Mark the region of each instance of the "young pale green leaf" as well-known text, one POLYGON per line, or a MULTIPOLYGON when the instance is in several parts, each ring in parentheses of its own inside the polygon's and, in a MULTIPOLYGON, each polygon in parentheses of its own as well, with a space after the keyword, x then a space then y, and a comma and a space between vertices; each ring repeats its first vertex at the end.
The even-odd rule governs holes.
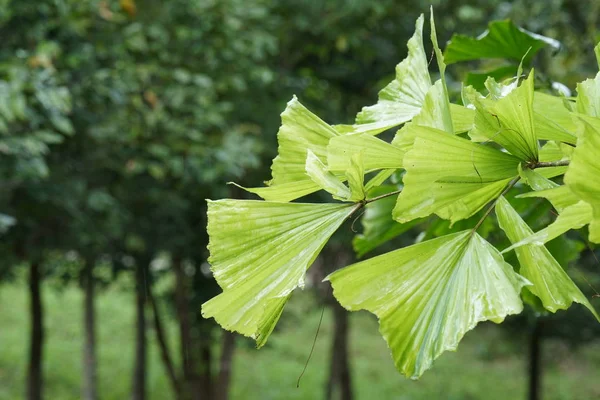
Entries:
POLYGON ((338 178, 328 171, 327 166, 323 164, 311 150, 308 149, 306 163, 306 173, 318 186, 331 194, 336 199, 341 200, 345 200, 351 197, 350 189, 341 182, 338 178))
POLYGON ((329 170, 342 172, 347 170, 350 166, 352 155, 361 152, 363 153, 364 167, 367 172, 382 169, 394 169, 401 168, 404 155, 404 151, 399 148, 371 135, 365 134, 354 134, 350 135, 339 136, 332 139, 327 147, 327 161, 329 170))
POLYGON ((428 71, 428 62, 423 45, 423 26, 424 18, 423 14, 417 19, 415 33, 408 42, 408 57, 396 66, 396 78, 380 91, 377 104, 366 107, 357 115, 355 126, 345 126, 340 128, 343 133, 363 133, 376 134, 409 121, 420 111, 427 91, 431 85, 431 81, 428 71))
POLYGON ((453 123, 450 110, 449 96, 445 76, 446 65, 445 63, 443 54, 438 44, 433 11, 433 6, 430 7, 430 21, 431 31, 430 36, 436 56, 436 59, 440 73, 440 79, 443 90, 443 104, 441 108, 441 111, 444 130, 448 132, 454 132, 453 123))
MULTIPOLYGON (((561 266, 544 246, 530 245, 520 246, 515 249, 520 266, 519 274, 529 280, 534 285, 527 288, 541 300, 544 308, 553 313, 560 309, 568 309, 573 302, 580 303, 589 309, 596 318, 600 318, 585 296, 570 278, 561 266)), ((516 243, 532 235, 534 233, 505 198, 501 196, 496 204, 495 209, 500 227, 505 232, 511 243, 516 243)))
POLYGON ((533 170, 528 168, 523 168, 519 164, 519 174, 524 182, 528 184, 533 190, 538 191, 555 188, 559 186, 559 185, 552 181, 551 181, 533 170))
POLYGON ((272 172, 272 180, 267 182, 268 188, 243 188, 262 197, 266 200, 287 202, 319 190, 319 186, 307 175, 305 167, 307 155, 307 150, 311 150, 319 159, 323 160, 327 158, 327 145, 330 139, 339 135, 337 131, 303 106, 294 96, 287 106, 286 110, 281 114, 282 124, 278 133, 278 155, 273 161, 271 168, 272 172))
POLYGON ((459 105, 450 103, 450 111, 452 119, 452 124, 454 128, 454 133, 463 133, 468 131, 472 129, 474 121, 475 114, 475 110, 459 105))
POLYGON ((505 97, 518 87, 518 78, 514 77, 501 82, 497 82, 494 78, 490 76, 484 83, 484 87, 485 86, 489 93, 487 97, 490 100, 496 101, 500 99, 505 97))
POLYGON ((578 113, 594 117, 600 118, 600 71, 594 79, 589 79, 577 84, 577 88, 576 109, 578 113))
POLYGON ((426 95, 422 109, 413 119, 412 123, 417 125, 435 128, 450 133, 454 133, 449 101, 446 92, 443 81, 442 80, 438 80, 431 86, 426 95))
POLYGON ((206 318, 212 317, 225 329, 238 332, 256 340, 258 348, 264 344, 280 316, 286 301, 295 287, 303 287, 305 273, 332 234, 358 206, 351 204, 321 204, 281 203, 260 201, 227 199, 208 202, 209 261, 214 277, 224 291, 220 294, 202 305, 202 315, 206 318))
POLYGON ((546 198, 553 206, 559 213, 567 207, 571 206, 575 204, 579 201, 578 197, 571 191, 569 187, 565 185, 562 185, 557 187, 542 190, 538 190, 534 188, 535 192, 530 192, 519 195, 516 197, 522 198, 537 197, 546 198))
POLYGON ((534 130, 533 105, 534 87, 533 70, 529 77, 518 87, 502 98, 494 102, 484 101, 473 99, 477 108, 472 134, 476 137, 483 137, 501 145, 512 154, 524 161, 538 161, 538 146, 537 137, 534 130))
POLYGON ((247 188, 237 184, 234 182, 227 182, 244 190, 255 194, 268 201, 288 202, 319 190, 321 189, 308 175, 306 180, 295 182, 288 182, 271 186, 252 188, 247 188))
POLYGON ((549 95, 541 92, 535 92, 533 104, 534 116, 534 129, 538 139, 545 140, 554 140, 571 144, 575 144, 577 139, 576 134, 577 130, 577 126, 573 119, 569 110, 565 105, 566 99, 549 95))
MULTIPOLYGON (((579 201, 578 203, 565 207, 554 222, 543 229, 523 239, 502 251, 503 254, 518 247, 531 244, 540 246, 572 229, 579 229, 588 224, 592 221, 592 209, 590 205, 583 201, 579 201)), ((534 192, 539 194, 542 192, 534 192)), ((557 190, 557 188, 551 190, 557 190)))
POLYGON ((529 65, 533 56, 542 48, 547 45, 556 49, 560 48, 560 43, 553 39, 530 32, 515 25, 509 20, 491 22, 488 26, 488 30, 478 37, 474 38, 459 34, 454 34, 447 46, 445 52, 445 60, 447 64, 470 60, 502 58, 508 59, 519 62, 523 59, 525 64, 529 65))
MULTIPOLYGON (((401 224, 392 219, 392 210, 396 202, 397 196, 389 196, 376 201, 369 203, 365 206, 365 211, 361 219, 363 228, 363 232, 355 236, 353 240, 353 247, 358 257, 362 257, 367 253, 403 233, 407 231, 422 220, 414 220, 405 224, 401 224)), ((393 185, 387 185, 378 187, 369 194, 374 197, 395 191, 397 187, 393 185)))
POLYGON ((450 114, 450 106, 443 87, 442 81, 438 80, 428 91, 421 111, 415 116, 411 122, 403 126, 396 134, 391 144, 398 147, 406 152, 412 148, 417 133, 421 127, 429 127, 452 134, 454 133, 452 120, 448 121, 447 115, 450 114))
POLYGON ((519 160, 515 157, 488 146, 477 144, 465 139, 430 128, 419 127, 413 148, 405 155, 404 164, 407 172, 404 178, 404 188, 393 211, 394 218, 401 222, 407 222, 413 219, 427 216, 434 213, 453 222, 469 217, 478 211, 487 203, 499 195, 509 181, 517 176, 519 160))
POLYGON ((564 178, 566 185, 579 197, 590 204, 593 210, 593 219, 590 225, 590 233, 589 240, 595 243, 600 243, 600 161, 598 157, 598 152, 600 148, 600 118, 580 116, 583 127, 583 131, 578 139, 577 146, 573 153, 571 162, 564 178))
POLYGON ((335 272, 328 277, 334 289, 334 295, 345 308, 352 311, 366 309, 379 317, 380 330, 392 352, 396 367, 403 374, 414 379, 422 375, 444 351, 455 350, 465 333, 473 328, 481 321, 490 320, 500 324, 507 315, 519 313, 523 307, 519 294, 523 286, 529 283, 514 272, 512 267, 505 262, 497 250, 476 233, 467 230, 410 246, 352 265, 335 272))
POLYGON ((350 195, 347 200, 355 202, 361 201, 366 198, 366 192, 364 184, 364 175, 365 173, 363 152, 352 154, 350 168, 346 169, 345 175, 349 185, 350 195))

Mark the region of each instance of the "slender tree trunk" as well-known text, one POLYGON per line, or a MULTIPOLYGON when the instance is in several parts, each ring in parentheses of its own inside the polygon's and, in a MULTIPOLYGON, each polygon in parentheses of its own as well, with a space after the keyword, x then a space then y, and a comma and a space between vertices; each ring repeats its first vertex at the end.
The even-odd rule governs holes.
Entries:
POLYGON ((333 399, 337 387, 338 398, 341 400, 352 400, 353 396, 352 392, 348 350, 348 314, 346 310, 337 303, 333 303, 331 307, 333 311, 334 319, 334 334, 331 352, 330 376, 327 386, 326 398, 329 400, 333 399))
POLYGON ((200 373, 197 390, 198 395, 195 399, 204 400, 213 399, 212 370, 212 359, 211 340, 207 327, 200 327, 202 337, 197 341, 200 345, 200 356, 201 358, 200 373))
POLYGON ((181 398, 180 385, 168 346, 166 336, 160 315, 160 312, 153 294, 151 286, 148 286, 148 299, 153 311, 153 320, 162 360, 168 376, 175 398, 179 399, 181 398))
POLYGON ((198 378, 195 372, 195 362, 194 351, 195 347, 193 344, 190 317, 190 312, 188 302, 188 287, 186 277, 183 268, 183 262, 181 258, 175 257, 173 261, 173 267, 175 275, 175 303, 177 316, 179 325, 180 349, 183 370, 182 399, 189 400, 196 396, 192 393, 198 393, 196 389, 198 378))
POLYGON ((529 400, 541 400, 541 395, 542 365, 541 361, 542 355, 542 349, 543 321, 536 317, 530 339, 529 366, 529 400))
POLYGON ((43 320, 43 306, 41 296, 41 265, 39 261, 35 261, 30 264, 29 286, 30 296, 30 313, 31 321, 30 342, 29 361, 27 381, 27 400, 41 400, 43 397, 43 375, 42 370, 44 333, 43 320))
POLYGON ((85 333, 84 337, 83 360, 83 379, 82 398, 85 400, 97 400, 96 372, 97 361, 96 358, 96 343, 95 320, 94 295, 94 281, 93 276, 94 260, 86 260, 83 273, 84 301, 84 329, 85 333))
MULTIPOLYGON (((326 387, 325 399, 329 400, 337 399, 344 400, 352 400, 353 396, 349 356, 349 321, 347 312, 336 300, 333 296, 331 287, 328 287, 325 297, 326 301, 333 313, 334 331, 331 350, 330 363, 330 372, 326 387)), ((323 258, 323 273, 328 274, 351 263, 352 259, 352 251, 344 246, 335 246, 326 253, 323 258)))
POLYGON ((228 400, 229 388, 231 376, 232 364, 233 356, 235 348, 235 337, 233 333, 225 331, 223 331, 222 342, 222 348, 218 381, 217 386, 215 389, 216 393, 215 400, 228 400))
POLYGON ((146 400, 146 350, 147 346, 146 339, 146 321, 145 314, 146 292, 146 275, 148 263, 144 261, 137 261, 135 269, 136 307, 136 334, 135 361, 133 374, 132 397, 133 400, 146 400))

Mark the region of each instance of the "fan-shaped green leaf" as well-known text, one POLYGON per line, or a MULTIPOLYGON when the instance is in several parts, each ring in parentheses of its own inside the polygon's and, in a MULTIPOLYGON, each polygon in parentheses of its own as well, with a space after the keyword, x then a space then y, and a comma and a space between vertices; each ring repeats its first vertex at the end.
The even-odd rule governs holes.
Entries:
MULTIPOLYGON (((592 219, 592 209, 590 205, 582 200, 577 203, 564 208, 555 221, 543 229, 523 239, 501 252, 504 253, 527 244, 541 245, 555 238, 572 229, 578 229, 590 223, 592 219)), ((534 192, 538 194, 542 192, 534 192)))
POLYGON ((433 5, 430 8, 430 23, 431 29, 430 36, 436 56, 436 59, 440 73, 440 79, 443 91, 442 100, 442 106, 440 110, 443 129, 448 132, 454 132, 453 123, 450 110, 449 96, 445 76, 446 65, 445 63, 443 54, 438 44, 433 11, 433 5))
MULTIPOLYGON (((567 309, 574 301, 587 307, 598 320, 598 315, 587 299, 559 264, 545 247, 530 244, 519 247, 515 249, 520 265, 519 273, 534 284, 527 289, 540 298, 544 307, 551 312, 555 312, 560 309, 567 309)), ((496 204, 495 209, 499 224, 511 242, 516 243, 532 235, 534 233, 505 198, 501 196, 496 204)))
POLYGON ((350 201, 356 202, 364 200, 366 197, 366 192, 364 184, 364 175, 365 173, 363 152, 352 154, 350 168, 347 169, 345 173, 346 179, 348 183, 350 191, 350 195, 348 199, 350 201))
POLYGON ((564 178, 567 185, 577 196, 590 204, 593 210, 593 219, 590 225, 590 241, 600 244, 600 162, 598 157, 600 146, 600 118, 588 117, 580 116, 583 126, 583 131, 580 135, 578 140, 576 149, 574 150, 569 168, 564 178))
POLYGON ((459 34, 454 34, 447 46, 445 52, 445 60, 447 64, 478 59, 501 58, 509 59, 519 62, 525 57, 524 62, 527 66, 535 54, 542 48, 547 45, 556 49, 560 48, 560 43, 553 39, 530 32, 515 25, 509 20, 491 22, 485 32, 478 37, 474 38, 459 34))
POLYGON ((444 91, 442 81, 438 80, 428 91, 422 108, 412 121, 403 126, 396 134, 391 144, 398 147, 404 151, 408 151, 412 148, 415 138, 421 127, 429 127, 452 134, 454 133, 452 121, 448 122, 446 115, 450 113, 449 103, 444 91))
POLYGON ((209 261, 214 276, 224 292, 202 305, 202 313, 205 318, 213 317, 225 329, 238 332, 255 339, 259 348, 264 344, 280 316, 287 298, 296 287, 303 287, 305 273, 331 235, 358 206, 351 204, 323 204, 279 203, 260 201, 228 199, 208 202, 209 261))
POLYGON ((282 124, 278 133, 278 154, 271 167, 272 173, 272 180, 267 182, 268 188, 243 188, 248 191, 256 194, 270 201, 290 201, 319 190, 319 186, 307 175, 305 167, 307 155, 309 148, 320 160, 326 160, 327 156, 326 146, 331 138, 340 135, 337 131, 303 106, 294 96, 287 106, 286 110, 281 114, 282 124))
POLYGON ((393 211, 394 218, 402 223, 435 213, 454 222, 469 217, 481 209, 484 205, 498 196, 509 181, 517 176, 519 160, 515 157, 490 147, 474 143, 468 140, 430 128, 414 127, 419 129, 413 148, 405 155, 404 164, 407 172, 404 178, 404 188, 393 211))
POLYGON ((428 61, 423 46, 423 37, 422 33, 424 18, 422 14, 417 20, 415 32, 408 42, 408 57, 396 66, 396 78, 380 91, 377 104, 365 107, 357 116, 355 125, 341 127, 342 132, 365 133, 376 134, 411 120, 420 110, 427 92, 431 84, 428 68, 428 61))
POLYGON ((575 144, 577 139, 576 135, 577 129, 570 112, 565 105, 566 99, 549 95, 541 92, 535 92, 533 105, 534 115, 534 129, 538 139, 545 140, 554 140, 571 144, 575 144))
POLYGON ((377 315, 380 322, 380 330, 392 352, 395 364, 401 373, 414 379, 420 377, 444 351, 456 349, 461 338, 481 321, 490 320, 499 323, 508 315, 521 312, 523 306, 519 296, 521 289, 528 282, 513 271, 496 249, 477 234, 467 230, 400 249, 350 266, 335 272, 326 279, 331 281, 335 296, 346 309, 353 311, 364 309, 377 315))
POLYGON ((577 196, 570 190, 568 186, 564 185, 555 188, 536 191, 523 194, 516 196, 520 198, 536 197, 540 197, 545 198, 550 201, 555 209, 560 213, 565 208, 572 205, 576 204, 579 200, 577 196))
POLYGON ((454 128, 454 133, 461 133, 466 132, 472 129, 473 124, 475 115, 475 110, 459 105, 450 103, 450 110, 452 119, 452 123, 454 128))
POLYGON ((477 111, 475 118, 474 127, 472 132, 474 137, 482 137, 500 144, 512 154, 524 161, 538 161, 538 141, 534 130, 533 105, 534 85, 533 70, 529 77, 518 87, 502 98, 494 102, 486 102, 473 98, 477 111))
POLYGON ((519 164, 519 174, 524 182, 528 184, 532 189, 538 191, 554 188, 560 186, 552 181, 539 174, 535 171, 528 168, 523 168, 519 164))
POLYGON ((334 171, 344 171, 348 169, 350 165, 351 156, 359 152, 363 152, 364 168, 368 172, 380 169, 394 169, 401 168, 404 155, 404 151, 399 148, 371 135, 365 134, 354 134, 350 135, 339 136, 332 139, 327 147, 328 154, 327 161, 329 170, 334 171))
POLYGON ((594 79, 589 79, 577 84, 577 90, 576 109, 579 113, 595 117, 600 118, 600 71, 594 79))
POLYGON ((318 186, 331 194, 336 199, 341 200, 345 200, 351 197, 350 189, 341 182, 338 178, 333 175, 311 150, 307 150, 306 169, 306 173, 318 186))

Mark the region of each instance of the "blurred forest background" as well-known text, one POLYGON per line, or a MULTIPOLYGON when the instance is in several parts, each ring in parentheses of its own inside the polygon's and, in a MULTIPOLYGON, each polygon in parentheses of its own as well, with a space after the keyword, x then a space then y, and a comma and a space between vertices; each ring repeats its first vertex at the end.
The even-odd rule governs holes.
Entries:
MULTIPOLYGON (((415 19, 433 4, 442 45, 454 32, 478 36, 491 20, 509 18, 522 27, 561 41, 561 51, 541 51, 533 64, 550 78, 574 89, 575 83, 597 73, 592 50, 600 38, 600 4, 597 0, 457 1, 334 0, 323 2, 309 0, 0 0, 0 399, 178 399, 526 399, 529 385, 541 383, 543 399, 600 399, 600 328, 578 306, 554 316, 535 316, 531 311, 500 326, 485 324, 466 336, 457 353, 447 354, 418 382, 409 381, 397 373, 374 318, 361 312, 351 316, 334 303, 327 285, 319 283, 324 274, 354 261, 351 226, 345 226, 311 269, 313 287, 294 295, 267 347, 257 352, 250 340, 221 331, 212 320, 202 320, 199 306, 218 292, 207 265, 206 199, 251 197, 225 182, 256 186, 269 177, 270 160, 275 156, 279 114, 293 94, 329 123, 350 123, 362 106, 376 103, 377 91, 393 77, 395 65, 403 59, 415 19), (312 360, 297 389, 295 385, 310 352, 322 311, 324 315, 312 360)), ((577 235, 556 244, 571 275, 584 291, 592 293, 588 283, 600 285, 599 249, 590 248, 577 235)), ((459 91, 464 65, 448 68, 450 86, 459 91)), ((418 232, 409 231, 389 246, 394 247, 413 242, 418 232)))

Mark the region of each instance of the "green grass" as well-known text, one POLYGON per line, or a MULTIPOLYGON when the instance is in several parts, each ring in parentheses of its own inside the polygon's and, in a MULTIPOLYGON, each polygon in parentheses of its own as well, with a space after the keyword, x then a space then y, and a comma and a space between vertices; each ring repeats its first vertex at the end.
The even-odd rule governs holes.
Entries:
MULTIPOLYGON (((368 313, 354 313, 351 318, 351 351, 352 375, 356 399, 408 400, 431 399, 475 399, 498 400, 526 398, 526 367, 523 355, 527 350, 521 342, 508 343, 494 324, 485 324, 467 335, 456 352, 444 354, 419 382, 407 380, 396 372, 384 341, 378 332, 376 320, 368 313)), ((263 350, 256 350, 250 341, 240 337, 235 358, 231 400, 302 399, 321 399, 327 378, 330 341, 332 330, 330 315, 326 311, 313 356, 299 388, 296 383, 312 344, 320 313, 309 293, 298 292, 292 298, 278 327, 263 350)), ((47 332, 44 367, 47 399, 56 400, 78 399, 80 395, 82 331, 81 292, 73 285, 61 291, 45 286, 44 293, 47 332)), ((116 287, 100 293, 97 300, 98 322, 99 387, 101 399, 120 400, 129 398, 130 379, 134 349, 133 334, 133 294, 116 287)), ((0 286, 0 400, 13 400, 23 398, 28 336, 28 304, 24 284, 0 286)), ((600 341, 571 352, 558 342, 546 341, 545 350, 544 400, 587 400, 600 398, 600 341)), ((171 399, 171 395, 151 330, 148 375, 150 399, 171 399)), ((174 321, 168 321, 171 339, 176 339, 174 321)))

